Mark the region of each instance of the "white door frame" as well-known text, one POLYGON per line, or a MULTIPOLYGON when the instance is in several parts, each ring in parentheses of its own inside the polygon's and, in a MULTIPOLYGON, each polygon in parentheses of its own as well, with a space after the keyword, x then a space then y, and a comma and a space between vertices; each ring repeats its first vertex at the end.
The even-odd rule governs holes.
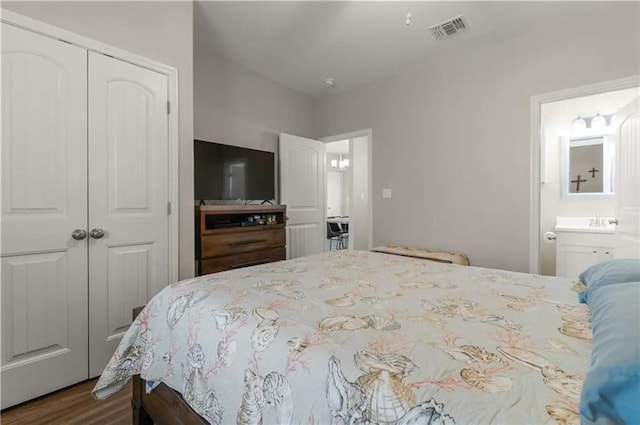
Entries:
MULTIPOLYGON (((373 190, 372 168, 373 148, 372 129, 370 128, 321 138, 317 139, 326 143, 366 136, 368 141, 369 154, 368 169, 368 210, 370 218, 368 233, 368 249, 372 249, 373 240, 372 236, 373 226, 373 219, 372 206, 373 200, 372 196, 373 190)), ((349 238, 350 249, 352 246, 352 238, 349 238)), ((326 213, 326 192, 325 195, 325 201, 324 210, 326 213)), ((325 179, 325 187, 326 185, 326 177, 325 179)))
POLYGON ((178 242, 179 210, 178 189, 179 121, 178 86, 178 69, 138 55, 48 24, 5 9, 0 9, 0 21, 7 24, 48 37, 60 40, 91 51, 102 54, 166 75, 168 80, 168 95, 170 110, 168 117, 169 171, 168 193, 169 227, 169 279, 173 282, 178 281, 178 242))
POLYGON ((541 124, 541 106, 545 103, 553 102, 631 88, 640 86, 640 75, 634 75, 629 77, 601 82, 538 95, 531 97, 531 104, 530 153, 530 222, 529 245, 529 273, 540 274, 540 214, 541 154, 542 133, 541 124))

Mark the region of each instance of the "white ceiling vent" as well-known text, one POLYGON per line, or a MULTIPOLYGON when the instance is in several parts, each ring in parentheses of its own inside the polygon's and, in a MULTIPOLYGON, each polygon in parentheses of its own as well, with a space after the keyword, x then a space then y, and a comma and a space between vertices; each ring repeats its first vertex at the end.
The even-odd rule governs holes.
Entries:
POLYGON ((441 40, 452 36, 458 33, 463 32, 467 29, 468 26, 466 20, 463 15, 461 15, 456 17, 439 24, 433 26, 429 28, 432 34, 437 40, 441 40))

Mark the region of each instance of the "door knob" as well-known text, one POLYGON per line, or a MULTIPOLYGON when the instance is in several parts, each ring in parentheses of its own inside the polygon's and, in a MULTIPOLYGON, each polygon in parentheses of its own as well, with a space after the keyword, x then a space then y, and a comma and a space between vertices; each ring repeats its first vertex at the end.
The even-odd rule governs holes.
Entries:
POLYGON ((617 219, 610 219, 608 220, 609 224, 619 225, 617 224, 619 224, 617 219))
POLYGON ((94 239, 99 239, 103 237, 105 233, 103 229, 97 228, 93 228, 89 233, 90 236, 94 239))
POLYGON ((71 235, 73 239, 78 240, 82 240, 86 238, 87 234, 87 233, 85 230, 81 229, 75 229, 72 233, 71 235))

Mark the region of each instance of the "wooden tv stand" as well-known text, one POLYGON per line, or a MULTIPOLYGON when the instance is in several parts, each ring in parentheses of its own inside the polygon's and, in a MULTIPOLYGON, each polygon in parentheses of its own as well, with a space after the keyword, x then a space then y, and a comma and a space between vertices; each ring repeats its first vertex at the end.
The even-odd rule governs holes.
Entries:
POLYGON ((286 259, 286 206, 228 205, 216 205, 214 206, 199 206, 195 208, 196 221, 195 252, 198 276, 232 269, 278 261, 286 259), (273 219, 273 224, 266 224, 269 216, 273 219), (260 219, 264 219, 264 225, 260 219))

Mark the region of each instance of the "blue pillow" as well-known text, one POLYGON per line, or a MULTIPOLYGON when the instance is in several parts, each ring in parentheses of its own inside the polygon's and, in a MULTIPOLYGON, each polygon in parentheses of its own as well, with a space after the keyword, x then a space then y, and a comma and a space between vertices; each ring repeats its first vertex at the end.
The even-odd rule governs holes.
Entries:
POLYGON ((640 424, 640 281, 623 283, 594 289, 588 296, 592 314, 593 343, 590 368, 587 374, 582 390, 580 404, 581 425, 592 424, 640 424))
POLYGON ((614 283, 635 282, 640 281, 640 258, 628 258, 626 259, 615 259, 595 264, 587 269, 579 275, 579 280, 588 287, 592 285, 602 286, 614 283))
POLYGON ((640 281, 640 259, 629 258, 627 259, 615 259, 595 264, 587 269, 579 275, 579 280, 587 286, 587 290, 579 293, 579 302, 589 304, 589 295, 595 288, 620 283, 640 281))

